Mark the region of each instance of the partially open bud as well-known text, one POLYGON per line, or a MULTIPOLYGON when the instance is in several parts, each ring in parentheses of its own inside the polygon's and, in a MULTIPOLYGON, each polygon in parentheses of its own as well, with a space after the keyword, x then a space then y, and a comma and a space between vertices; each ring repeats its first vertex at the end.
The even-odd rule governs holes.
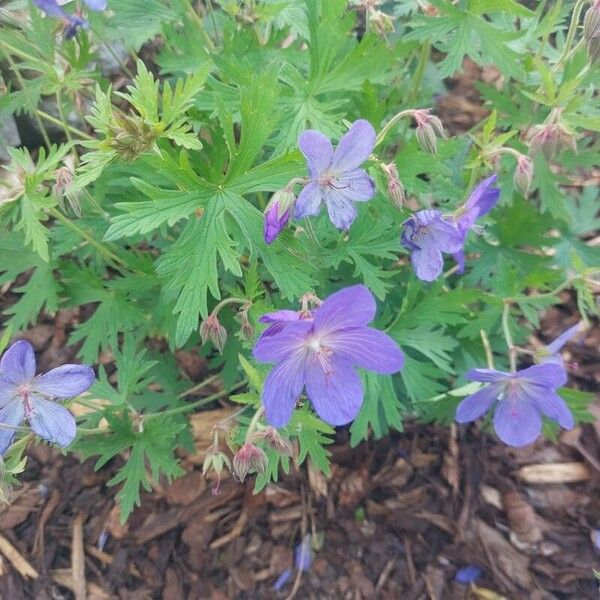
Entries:
POLYGON ((224 453, 220 451, 216 442, 215 441, 208 450, 204 460, 202 474, 206 475, 211 472, 215 473, 217 480, 215 486, 212 490, 213 495, 218 495, 220 492, 220 484, 223 470, 231 471, 231 464, 228 457, 224 453))
POLYGON ((535 155, 541 152, 549 160, 553 159, 562 149, 569 149, 576 151, 577 147, 575 137, 560 118, 562 110, 558 108, 554 108, 544 123, 536 126, 532 128, 532 134, 529 140, 531 154, 535 155))
POLYGON ((517 164, 513 180, 515 185, 521 192, 524 196, 528 196, 532 183, 534 172, 534 168, 532 160, 528 157, 522 154, 517 157, 517 164))
POLYGON ((412 112, 413 117, 417 123, 416 132, 417 139, 420 145, 424 150, 433 154, 437 153, 437 137, 446 137, 441 120, 437 116, 429 114, 432 109, 417 109, 412 112))
POLYGON ((220 353, 222 353, 227 339, 227 330, 221 325, 217 316, 210 314, 202 323, 200 327, 200 334, 203 344, 210 340, 220 353))
POLYGON ((371 29, 379 36, 384 37, 389 33, 394 32, 394 21, 392 17, 383 12, 372 7, 368 9, 367 15, 368 23, 371 29))
POLYGON ((390 163, 386 165, 382 163, 382 168, 386 174, 387 178, 387 192, 389 197, 397 208, 402 209, 406 198, 405 190, 399 178, 397 169, 394 163, 390 163))
POLYGON ((294 450, 290 441, 282 437, 274 427, 267 427, 265 430, 254 432, 250 438, 250 442, 257 442, 261 441, 265 443, 267 447, 282 455, 293 456, 294 450))
POLYGON ((253 341, 255 332, 253 327, 249 320, 248 315, 248 311, 251 305, 245 305, 239 312, 241 328, 241 332, 244 337, 247 341, 253 341))
POLYGON ((266 470, 268 459, 264 451, 252 443, 246 442, 233 457, 233 470, 242 483, 248 474, 253 472, 262 473, 266 470))
POLYGON ((135 115, 126 115, 117 118, 119 125, 112 128, 111 137, 109 141, 110 146, 119 153, 124 160, 131 161, 135 160, 142 154, 148 151, 153 147, 158 136, 158 132, 154 126, 146 122, 141 116, 135 115))
POLYGON ((284 188, 279 190, 273 195, 264 212, 264 228, 263 230, 265 243, 270 244, 277 238, 279 234, 288 223, 291 217, 296 197, 289 189, 284 188))
POLYGON ((583 38, 585 42, 589 57, 592 64, 600 59, 600 0, 594 0, 594 1, 587 11, 585 15, 583 27, 583 38))
POLYGON ((77 217, 81 217, 81 210, 80 193, 68 191, 73 180, 73 170, 67 166, 62 166, 54 173, 55 179, 55 183, 52 188, 52 194, 58 201, 62 208, 67 209, 74 213, 77 217))

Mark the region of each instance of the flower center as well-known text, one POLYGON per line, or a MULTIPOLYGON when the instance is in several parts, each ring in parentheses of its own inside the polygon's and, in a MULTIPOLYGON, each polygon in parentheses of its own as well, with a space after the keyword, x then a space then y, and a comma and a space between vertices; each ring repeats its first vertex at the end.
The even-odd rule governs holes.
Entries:
POLYGON ((338 190, 347 188, 350 186, 347 184, 341 185, 336 173, 330 171, 326 171, 320 175, 318 181, 319 185, 323 188, 329 188, 338 190))
POLYGON ((33 414, 33 406, 31 402, 29 397, 31 392, 30 386, 25 384, 18 387, 17 390, 17 395, 20 396, 24 404, 25 418, 29 419, 33 414))
POLYGON ((306 345, 320 365, 326 375, 331 375, 333 372, 333 367, 330 358, 334 352, 330 349, 321 343, 323 342, 316 337, 311 337, 307 340, 306 345))

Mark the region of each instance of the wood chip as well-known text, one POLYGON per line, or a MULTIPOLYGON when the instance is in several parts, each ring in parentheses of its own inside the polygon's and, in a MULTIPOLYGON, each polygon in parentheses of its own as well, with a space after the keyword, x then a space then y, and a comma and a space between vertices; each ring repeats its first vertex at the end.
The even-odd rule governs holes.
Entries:
POLYGON ((84 518, 83 513, 79 512, 76 517, 73 523, 73 529, 71 551, 71 567, 73 580, 75 600, 86 600, 87 596, 87 590, 85 572, 85 560, 83 536, 83 524, 84 518))
POLYGON ((520 468, 517 473, 518 478, 526 483, 533 484, 553 484, 574 483, 588 481, 591 476, 591 472, 589 468, 586 464, 577 462, 569 462, 565 463, 539 464, 528 465, 520 468))
POLYGON ((21 576, 26 579, 29 578, 34 579, 38 578, 38 573, 30 564, 8 540, 4 536, 0 535, 0 551, 9 561, 21 576))
POLYGON ((53 489, 51 496, 48 502, 44 507, 37 525, 32 552, 37 555, 43 553, 44 545, 44 529, 47 522, 58 505, 60 501, 61 497, 60 493, 57 489, 53 489))

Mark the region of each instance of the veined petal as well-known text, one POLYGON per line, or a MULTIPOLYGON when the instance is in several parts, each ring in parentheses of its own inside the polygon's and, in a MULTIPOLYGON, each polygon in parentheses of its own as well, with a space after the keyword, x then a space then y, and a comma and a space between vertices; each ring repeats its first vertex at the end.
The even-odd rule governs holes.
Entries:
POLYGON ((372 125, 363 118, 354 122, 341 139, 333 155, 333 159, 331 165, 336 171, 347 171, 358 168, 369 156, 373 150, 376 139, 376 133, 372 125))
POLYGON ((11 345, 5 352, 0 360, 0 377, 4 380, 17 385, 25 384, 31 381, 35 374, 36 363, 33 346, 27 340, 20 340, 11 345))
POLYGON ((562 347, 579 333, 584 330, 584 322, 578 322, 577 324, 571 327, 564 332, 552 342, 545 347, 545 349, 548 353, 552 355, 558 353, 562 348, 562 347))
POLYGON ((315 182, 309 182, 300 193, 296 202, 294 216, 297 220, 308 216, 315 216, 319 213, 323 197, 321 187, 315 182))
POLYGON ((555 388, 562 387, 567 381, 567 373, 562 365, 555 363, 544 363, 546 364, 535 365, 517 372, 517 378, 548 388, 555 388))
POLYGON ((542 423, 541 417, 537 407, 527 400, 522 394, 515 390, 498 403, 494 415, 493 422, 494 428, 499 438, 508 445, 516 447, 524 446, 534 442, 541 433, 542 423))
POLYGON ((5 380, 0 377, 0 407, 4 406, 14 398, 17 394, 17 387, 15 384, 5 380))
POLYGON ((97 12, 105 10, 107 6, 107 0, 84 0, 85 5, 90 9, 97 12))
POLYGON ((262 401, 265 408, 266 418, 269 424, 275 427, 283 427, 289 422, 295 405, 301 394, 304 382, 305 352, 296 352, 275 366, 270 372, 265 381, 262 394, 262 401))
POLYGON ((459 274, 463 274, 465 269, 465 255, 463 250, 462 249, 452 255, 457 264, 458 268, 456 272, 459 274))
POLYGON ((388 335, 375 329, 367 327, 354 327, 335 331, 326 336, 326 343, 334 352, 335 356, 352 365, 376 372, 389 374, 397 372, 403 367, 404 357, 397 343, 388 335))
POLYGON ((482 217, 490 211, 498 200, 500 193, 500 189, 491 187, 496 183, 497 175, 493 174, 479 183, 473 190, 464 206, 467 210, 473 208, 477 208, 475 218, 482 217))
POLYGON ((375 192, 375 185, 373 181, 363 169, 356 169, 344 173, 339 179, 339 183, 338 187, 335 191, 340 193, 348 199, 355 202, 362 201, 367 201, 371 199, 375 192))
POLYGON ((466 379, 473 381, 484 382, 496 382, 501 381, 510 377, 510 374, 502 372, 492 369, 480 369, 478 368, 469 370, 465 375, 466 379))
POLYGON ((315 329, 322 332, 351 327, 362 327, 367 325, 374 319, 376 311, 376 303, 373 295, 367 287, 359 284, 342 289, 327 297, 320 307, 315 311, 314 318, 315 329))
POLYGON ((575 424, 573 416, 565 401, 552 390, 537 385, 525 384, 522 389, 523 395, 527 397, 537 409, 549 418, 555 421, 562 427, 566 429, 572 429, 575 424))
POLYGON ((328 212, 329 218, 336 228, 344 231, 348 230, 357 216, 357 212, 353 202, 345 196, 346 195, 335 189, 326 189, 323 195, 328 212))
POLYGON ((277 362, 286 358, 291 354, 295 353, 303 346, 307 334, 312 326, 312 322, 299 320, 294 322, 287 323, 283 329, 275 335, 261 336, 254 348, 253 353, 254 358, 260 362, 277 362))
POLYGON ((52 443, 55 443, 64 448, 70 445, 76 436, 76 421, 72 414, 64 407, 58 403, 35 396, 30 396, 33 412, 28 420, 33 431, 42 438, 52 443))
POLYGON ((433 222, 429 227, 430 235, 435 238, 435 242, 441 251, 447 253, 456 253, 463 249, 464 237, 462 233, 457 229, 455 225, 444 219, 440 219, 433 222))
POLYGON ((298 311, 284 309, 268 313, 266 313, 259 318, 259 322, 264 323, 270 323, 285 322, 296 321, 300 319, 298 311))
MULTIPOLYGON (((19 398, 15 398, 1 409, 0 410, 0 424, 7 425, 11 427, 17 427, 22 423, 24 416, 24 406, 22 400, 19 398)), ((8 428, 0 428, 0 454, 3 454, 11 444, 16 432, 15 430, 8 428)))
POLYGON ((418 249, 411 250, 410 256, 413 269, 417 277, 421 280, 429 282, 433 281, 441 275, 443 268, 443 259, 442 254, 438 246, 433 241, 423 241, 418 249))
POLYGON ((306 366, 306 387, 307 395, 319 417, 327 423, 334 426, 347 424, 353 420, 359 412, 363 399, 363 390, 359 376, 351 365, 341 360, 331 360, 331 371, 326 374, 318 360, 312 360, 306 366))
POLYGON ((311 178, 316 179, 319 175, 330 167, 333 155, 333 148, 331 142, 325 135, 318 131, 314 130, 306 130, 299 136, 298 144, 308 163, 308 168, 311 178))
POLYGON ((498 397, 500 392, 500 384, 491 384, 464 398, 458 406, 456 411, 455 420, 460 423, 465 423, 473 421, 484 415, 491 407, 498 397))
POLYGON ((36 392, 51 397, 66 398, 70 398, 78 395, 90 388, 94 381, 95 377, 93 369, 88 365, 65 364, 37 377, 32 383, 32 389, 36 392))

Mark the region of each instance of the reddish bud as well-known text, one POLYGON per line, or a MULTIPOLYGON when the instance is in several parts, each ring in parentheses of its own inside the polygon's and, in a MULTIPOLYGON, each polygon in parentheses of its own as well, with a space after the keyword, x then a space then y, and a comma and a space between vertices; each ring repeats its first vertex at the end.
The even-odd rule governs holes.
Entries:
POLYGON ((227 338, 227 331, 220 323, 216 315, 209 315, 205 321, 203 321, 200 327, 200 333, 203 344, 210 340, 217 350, 222 354, 227 338))
POLYGON ((524 196, 528 196, 532 183, 534 172, 533 162, 530 158, 524 155, 519 155, 517 159, 517 166, 515 171, 513 180, 515 185, 521 192, 524 196))
POLYGON ((265 430, 255 432, 251 437, 249 441, 256 442, 263 441, 267 447, 277 452, 277 453, 289 456, 293 456, 294 450, 290 441, 282 437, 274 427, 267 427, 265 430))
POLYGON ((569 149, 576 151, 577 147, 575 137, 560 118, 561 113, 561 109, 555 108, 551 112, 545 122, 532 128, 532 133, 529 141, 531 154, 535 155, 541 152, 549 160, 553 159, 563 149, 569 149))
POLYGON ((403 185, 399 178, 397 169, 394 163, 390 163, 386 165, 381 165, 387 177, 387 193, 393 203, 397 208, 402 209, 406 198, 405 190, 403 185))
POLYGON ((583 37, 588 53, 588 55, 592 64, 600 59, 600 0, 595 0, 585 14, 583 26, 583 37))
POLYGON ((233 457, 233 470, 242 483, 246 477, 250 472, 262 473, 266 470, 268 459, 264 451, 252 443, 246 442, 233 457))
POLYGON ((411 112, 417 124, 415 133, 418 141, 423 150, 433 154, 437 153, 437 137, 446 137, 441 120, 437 116, 429 114, 432 109, 417 109, 411 112))

